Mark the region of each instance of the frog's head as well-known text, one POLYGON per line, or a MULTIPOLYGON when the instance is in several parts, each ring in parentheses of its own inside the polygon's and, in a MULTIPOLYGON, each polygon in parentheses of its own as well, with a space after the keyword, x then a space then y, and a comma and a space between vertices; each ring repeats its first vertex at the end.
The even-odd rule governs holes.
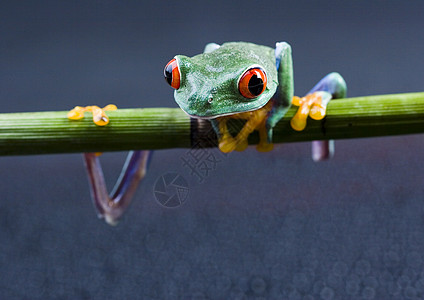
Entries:
POLYGON ((218 49, 210 53, 204 53, 190 58, 179 54, 167 64, 164 70, 165 79, 175 90, 174 97, 180 108, 192 117, 208 119, 258 109, 266 104, 275 93, 277 85, 275 65, 271 68, 272 64, 265 64, 256 56, 250 56, 236 51, 228 52, 222 52, 218 49))

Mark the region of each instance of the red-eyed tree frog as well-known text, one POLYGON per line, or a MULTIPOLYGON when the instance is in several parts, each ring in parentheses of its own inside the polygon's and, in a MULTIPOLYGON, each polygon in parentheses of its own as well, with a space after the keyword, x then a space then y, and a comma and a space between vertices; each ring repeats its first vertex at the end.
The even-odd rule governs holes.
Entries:
POLYGON ((346 93, 346 85, 342 77, 337 73, 331 73, 322 80, 303 98, 293 97, 293 74, 291 48, 289 44, 284 42, 276 43, 275 49, 250 43, 240 42, 233 42, 220 45, 213 43, 206 45, 204 53, 191 58, 181 55, 176 56, 165 66, 164 73, 166 81, 175 89, 174 96, 177 103, 187 114, 194 118, 210 119, 219 139, 219 149, 224 152, 230 152, 234 150, 243 151, 247 146, 247 138, 252 131, 259 130, 260 142, 256 148, 260 151, 268 151, 272 149, 272 131, 275 126, 293 104, 301 107, 290 123, 294 129, 300 131, 305 128, 308 115, 312 118, 318 120, 324 118, 328 102, 333 98, 344 98, 346 93), (232 118, 247 119, 246 123, 242 130, 233 138, 229 133, 227 127, 227 121, 232 118))
MULTIPOLYGON (((291 121, 292 128, 299 132, 306 127, 307 116, 319 120, 325 117, 327 105, 331 99, 344 98, 346 94, 346 83, 339 73, 331 73, 324 77, 306 96, 301 98, 293 96, 293 73, 291 47, 287 42, 278 42, 274 48, 243 42, 233 42, 220 45, 213 43, 206 45, 204 53, 191 57, 176 55, 164 68, 164 76, 169 85, 175 89, 174 96, 179 107, 193 118, 206 119, 210 121, 218 137, 219 149, 224 152, 243 151, 247 146, 247 137, 256 129, 259 133, 260 141, 256 148, 260 151, 268 151, 272 149, 272 130, 286 113, 292 104, 300 107, 291 121), (231 119, 243 119, 247 121, 235 137, 228 132, 227 123, 231 119)), ((138 184, 145 175, 151 151, 131 151, 119 179, 112 193, 108 196, 99 160, 94 153, 85 153, 84 155, 91 186, 91 193, 100 217, 104 217, 108 223, 114 224, 127 207, 138 184)), ((96 106, 75 107, 67 116, 71 119, 81 119, 85 111, 92 111, 94 123, 100 127, 110 122, 104 111, 116 109, 113 105, 102 109, 96 106)), ((313 160, 321 160, 327 158, 331 153, 330 141, 313 141, 313 160)))

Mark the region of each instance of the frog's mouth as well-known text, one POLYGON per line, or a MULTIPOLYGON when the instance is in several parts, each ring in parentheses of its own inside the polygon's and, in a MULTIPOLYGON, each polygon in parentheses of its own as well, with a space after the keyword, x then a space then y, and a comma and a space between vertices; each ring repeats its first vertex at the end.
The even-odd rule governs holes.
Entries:
POLYGON ((191 114, 181 107, 181 108, 186 114, 192 118, 207 120, 223 117, 235 115, 241 113, 255 111, 265 106, 268 102, 266 102, 266 103, 258 107, 253 108, 251 109, 238 111, 225 113, 212 115, 208 115, 208 112, 204 113, 207 115, 201 115, 191 114))

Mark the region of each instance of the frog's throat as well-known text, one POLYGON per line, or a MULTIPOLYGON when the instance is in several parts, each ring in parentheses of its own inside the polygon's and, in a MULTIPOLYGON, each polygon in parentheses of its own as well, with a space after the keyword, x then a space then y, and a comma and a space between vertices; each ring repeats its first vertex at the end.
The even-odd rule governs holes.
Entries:
POLYGON ((193 118, 200 119, 208 120, 217 118, 222 117, 229 116, 241 113, 255 111, 262 108, 270 102, 268 101, 266 102, 260 106, 247 110, 231 112, 228 113, 218 114, 210 116, 200 116, 191 114, 186 111, 182 108, 181 109, 188 115, 193 118))

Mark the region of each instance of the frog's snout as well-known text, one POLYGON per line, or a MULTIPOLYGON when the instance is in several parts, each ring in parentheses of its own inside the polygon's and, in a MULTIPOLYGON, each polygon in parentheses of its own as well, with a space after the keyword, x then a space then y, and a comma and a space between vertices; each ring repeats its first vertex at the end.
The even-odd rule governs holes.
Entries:
POLYGON ((213 102, 215 94, 217 94, 217 90, 216 88, 212 88, 209 93, 209 96, 207 101, 210 105, 213 102))
POLYGON ((192 117, 209 119, 220 113, 219 108, 217 110, 217 106, 221 102, 222 94, 219 89, 215 86, 208 86, 206 82, 202 82, 203 84, 193 88, 190 85, 190 89, 186 90, 180 89, 176 94, 175 100, 184 111, 192 117))

